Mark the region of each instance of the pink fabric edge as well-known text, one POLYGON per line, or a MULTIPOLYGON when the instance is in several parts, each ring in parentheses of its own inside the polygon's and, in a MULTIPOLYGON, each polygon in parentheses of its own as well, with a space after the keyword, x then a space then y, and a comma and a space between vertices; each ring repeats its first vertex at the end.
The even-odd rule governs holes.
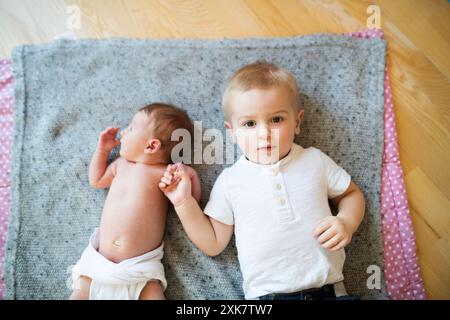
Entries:
POLYGON ((4 252, 10 207, 10 164, 13 128, 13 85, 14 81, 12 71, 12 63, 11 59, 4 59, 0 61, 0 170, 1 168, 0 177, 0 299, 3 299, 5 287, 3 278, 4 252))
MULTIPOLYGON (((384 82, 385 96, 385 120, 384 125, 385 129, 382 173, 381 207, 384 253, 384 271, 386 288, 390 299, 426 299, 426 294, 418 262, 414 232, 412 226, 405 188, 403 173, 400 163, 396 125, 390 85, 387 66, 386 65, 384 82)), ((12 63, 10 59, 0 60, 1 71, 6 71, 0 75, 0 113, 2 124, 12 121, 12 101, 13 95, 12 88, 13 84, 12 63)), ((0 236, 0 270, 3 275, 4 249, 10 206, 9 169, 0 186, 0 236)), ((10 154, 12 138, 12 122, 10 126, 4 125, 0 133, 1 143, 10 144, 4 149, 9 151, 1 154, 1 159, 9 168, 10 154)), ((378 29, 364 30, 352 33, 345 34, 357 38, 384 38, 383 30, 378 29)), ((4 282, 2 276, 0 280, 0 300, 4 295, 4 282)))
MULTIPOLYGON (((385 92, 384 99, 385 108, 384 123, 384 145, 382 167, 381 200, 381 209, 382 223, 385 284, 389 298, 395 300, 422 300, 427 299, 418 261, 414 232, 411 220, 407 198, 403 172, 400 162, 397 131, 395 121, 395 115, 388 72, 387 62, 385 68, 384 88, 385 92)), ((346 34, 353 37, 369 39, 370 38, 379 38, 384 39, 384 32, 380 29, 372 29, 346 34)))

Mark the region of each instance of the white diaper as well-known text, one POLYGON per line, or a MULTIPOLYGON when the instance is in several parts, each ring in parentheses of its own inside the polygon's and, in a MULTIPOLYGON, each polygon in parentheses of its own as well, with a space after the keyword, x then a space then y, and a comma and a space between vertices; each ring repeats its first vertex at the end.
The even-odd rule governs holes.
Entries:
POLYGON ((96 228, 90 238, 89 244, 79 260, 72 270, 72 275, 73 283, 76 283, 80 276, 86 276, 92 279, 90 289, 89 299, 94 300, 138 300, 141 292, 148 281, 154 280, 160 282, 164 291, 167 286, 167 282, 165 278, 164 268, 161 262, 163 255, 163 245, 152 251, 136 257, 124 260, 119 263, 112 262, 107 259, 97 251, 99 246, 99 229, 96 228))

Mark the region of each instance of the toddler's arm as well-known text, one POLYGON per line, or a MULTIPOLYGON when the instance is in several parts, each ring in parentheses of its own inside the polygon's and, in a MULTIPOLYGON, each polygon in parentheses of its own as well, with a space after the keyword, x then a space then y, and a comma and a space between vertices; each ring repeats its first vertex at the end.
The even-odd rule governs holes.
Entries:
POLYGON ((350 243, 352 236, 359 226, 364 216, 365 208, 365 201, 363 193, 355 183, 352 180, 347 190, 341 195, 330 200, 338 208, 338 212, 337 216, 331 216, 324 219, 320 222, 315 231, 314 234, 323 247, 329 250, 334 251, 341 249, 350 243))
POLYGON ((331 199, 331 202, 338 208, 338 212, 337 216, 343 219, 352 234, 357 230, 364 216, 365 208, 365 201, 363 193, 355 183, 352 180, 348 189, 341 195, 335 198, 331 199))
POLYGON ((195 188, 195 181, 192 183, 185 166, 181 164, 169 165, 160 182, 159 187, 169 199, 172 203, 188 236, 195 245, 206 254, 213 257, 223 251, 229 242, 233 233, 233 225, 226 225, 204 214, 197 202, 191 194, 191 188, 195 188))
MULTIPOLYGON (((192 167, 185 165, 184 164, 183 168, 189 177, 192 184, 192 195, 197 202, 200 202, 201 194, 201 187, 200 180, 197 173, 192 167)), ((175 165, 178 169, 178 167, 181 164, 175 165)))
POLYGON ((114 140, 119 128, 113 127, 109 127, 100 133, 98 144, 90 163, 89 170, 89 182, 92 187, 97 188, 106 188, 110 186, 113 178, 116 172, 118 158, 114 161, 107 167, 107 162, 110 151, 117 145, 120 144, 120 140, 114 140))

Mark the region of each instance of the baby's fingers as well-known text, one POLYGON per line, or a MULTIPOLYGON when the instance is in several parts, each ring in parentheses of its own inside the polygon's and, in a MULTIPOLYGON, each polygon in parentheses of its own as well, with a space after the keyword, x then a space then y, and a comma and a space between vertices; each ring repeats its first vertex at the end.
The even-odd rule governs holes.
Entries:
POLYGON ((120 129, 118 127, 110 126, 108 127, 102 131, 102 133, 107 134, 118 133, 116 132, 120 129))
POLYGON ((173 175, 170 173, 166 171, 167 172, 164 172, 163 176, 168 179, 171 180, 173 179, 173 175))
POLYGON ((158 185, 160 189, 165 189, 167 185, 168 184, 163 183, 165 182, 160 182, 158 185))
POLYGON ((165 183, 166 185, 170 185, 172 183, 172 179, 169 179, 165 177, 162 177, 161 180, 161 182, 165 183))
POLYGON ((110 127, 104 130, 100 133, 100 137, 110 139, 115 139, 115 138, 117 134, 119 129, 117 128, 110 127))

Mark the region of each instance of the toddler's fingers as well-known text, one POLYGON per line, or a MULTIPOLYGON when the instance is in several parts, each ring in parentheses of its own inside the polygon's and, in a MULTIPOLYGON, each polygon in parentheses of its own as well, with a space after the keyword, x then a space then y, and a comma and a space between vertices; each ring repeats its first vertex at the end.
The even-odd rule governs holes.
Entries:
POLYGON ((335 246, 329 249, 331 251, 337 251, 345 247, 346 243, 346 240, 344 239, 335 246))
POLYGON ((180 180, 187 178, 189 178, 189 177, 185 171, 181 168, 180 168, 172 175, 176 178, 180 180))
POLYGON ((181 163, 177 163, 176 166, 177 166, 177 170, 181 170, 186 171, 186 165, 184 165, 184 164, 180 162, 181 163))
POLYGON ((174 174, 172 173, 176 170, 175 169, 173 164, 169 164, 167 167, 166 172, 170 174, 174 174))
POLYGON ((184 167, 183 163, 178 163, 174 164, 174 170, 175 168, 174 172, 186 171, 185 169, 185 165, 184 167))
POLYGON ((324 248, 329 250, 330 249, 337 245, 337 244, 343 240, 341 237, 335 236, 326 242, 322 245, 324 248))
POLYGON ((176 184, 181 181, 181 178, 175 178, 173 182, 175 184, 176 184))
POLYGON ((323 221, 319 223, 319 224, 316 228, 314 232, 314 236, 317 237, 321 234, 327 230, 332 226, 330 222, 328 221, 323 221))
POLYGON ((329 228, 329 229, 322 233, 317 239, 320 244, 324 244, 325 242, 329 240, 336 235, 336 231, 332 228, 329 228))

